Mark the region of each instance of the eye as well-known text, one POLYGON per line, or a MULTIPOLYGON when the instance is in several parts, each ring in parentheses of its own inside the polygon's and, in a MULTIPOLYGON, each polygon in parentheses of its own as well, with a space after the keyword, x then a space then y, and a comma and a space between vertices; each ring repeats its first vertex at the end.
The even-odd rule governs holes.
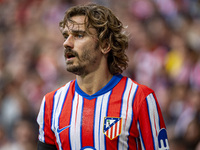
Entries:
POLYGON ((80 33, 76 34, 73 36, 78 39, 85 37, 84 36, 84 35, 80 33))
POLYGON ((70 35, 63 35, 64 39, 67 39, 69 36, 70 35))
POLYGON ((79 34, 78 37, 79 38, 83 38, 84 35, 83 34, 79 34))
POLYGON ((63 33, 63 36, 65 40, 69 37, 69 35, 65 33, 63 33))

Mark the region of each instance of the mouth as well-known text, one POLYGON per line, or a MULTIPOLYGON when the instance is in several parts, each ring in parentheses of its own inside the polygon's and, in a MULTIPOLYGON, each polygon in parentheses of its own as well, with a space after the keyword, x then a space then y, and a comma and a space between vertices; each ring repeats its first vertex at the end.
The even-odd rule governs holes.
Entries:
POLYGON ((76 53, 72 51, 67 51, 66 49, 65 54, 65 59, 68 60, 75 58, 77 55, 76 53))
POLYGON ((65 55, 66 59, 71 59, 75 57, 75 55, 70 53, 68 53, 65 55))

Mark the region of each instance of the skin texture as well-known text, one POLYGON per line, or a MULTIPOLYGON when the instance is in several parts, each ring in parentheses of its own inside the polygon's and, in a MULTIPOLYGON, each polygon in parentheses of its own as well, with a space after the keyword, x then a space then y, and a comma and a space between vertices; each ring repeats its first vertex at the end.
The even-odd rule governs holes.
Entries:
POLYGON ((85 19, 85 16, 72 16, 74 17, 70 18, 78 24, 70 24, 70 21, 68 24, 63 30, 62 33, 65 39, 63 45, 65 49, 65 51, 66 69, 70 72, 71 72, 77 75, 76 76, 77 82, 79 86, 86 94, 91 95, 95 93, 105 86, 109 81, 112 77, 112 75, 109 71, 107 61, 108 52, 110 51, 109 44, 105 43, 100 47, 98 42, 96 30, 94 28, 90 28, 89 30, 91 34, 87 34, 85 31, 85 27, 84 23, 85 19))

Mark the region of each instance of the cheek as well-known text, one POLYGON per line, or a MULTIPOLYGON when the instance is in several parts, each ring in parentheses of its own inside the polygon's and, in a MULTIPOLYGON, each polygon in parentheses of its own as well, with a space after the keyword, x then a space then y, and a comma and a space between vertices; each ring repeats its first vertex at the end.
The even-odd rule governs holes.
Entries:
POLYGON ((91 41, 90 43, 84 46, 82 50, 81 57, 82 60, 87 61, 87 60, 90 61, 94 59, 96 59, 96 58, 98 55, 99 49, 97 48, 97 44, 95 43, 96 44, 91 44, 91 41))
POLYGON ((83 61, 91 61, 95 56, 94 57, 94 52, 90 50, 85 50, 82 52, 81 59, 83 61))
POLYGON ((86 60, 90 60, 94 57, 96 57, 97 53, 100 52, 99 46, 99 42, 92 38, 90 38, 88 39, 83 41, 79 41, 77 44, 75 49, 76 49, 79 55, 79 57, 80 59, 85 61, 86 60))

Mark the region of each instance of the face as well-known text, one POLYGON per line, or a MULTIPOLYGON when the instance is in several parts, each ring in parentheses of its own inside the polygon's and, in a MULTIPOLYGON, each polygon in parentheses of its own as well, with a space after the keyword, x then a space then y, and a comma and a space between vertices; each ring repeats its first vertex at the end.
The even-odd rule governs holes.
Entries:
POLYGON ((76 24, 73 24, 69 22, 67 27, 66 25, 62 32, 63 36, 64 36, 65 40, 63 44, 65 51, 66 69, 70 72, 71 72, 77 75, 85 75, 93 71, 97 68, 100 56, 101 56, 101 52, 98 45, 99 45, 98 42, 96 34, 96 30, 94 28, 90 28, 89 30, 92 35, 86 33, 85 25, 84 24, 85 16, 75 16, 70 19, 76 22, 76 24))

